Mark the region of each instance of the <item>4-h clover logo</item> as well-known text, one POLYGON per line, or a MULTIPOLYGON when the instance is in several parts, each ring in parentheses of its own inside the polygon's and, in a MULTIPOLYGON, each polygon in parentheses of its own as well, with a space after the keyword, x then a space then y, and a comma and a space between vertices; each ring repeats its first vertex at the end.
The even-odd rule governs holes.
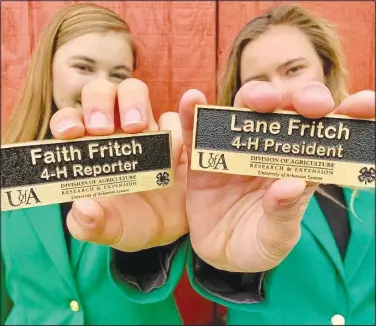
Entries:
POLYGON ((170 181, 169 174, 166 172, 162 172, 164 173, 158 173, 156 177, 157 179, 156 183, 157 183, 158 186, 166 186, 168 185, 170 181))
POLYGON ((360 182, 364 182, 365 184, 369 183, 373 183, 371 182, 375 181, 375 169, 372 167, 368 169, 365 167, 364 167, 359 171, 360 175, 359 174, 358 179, 360 182))

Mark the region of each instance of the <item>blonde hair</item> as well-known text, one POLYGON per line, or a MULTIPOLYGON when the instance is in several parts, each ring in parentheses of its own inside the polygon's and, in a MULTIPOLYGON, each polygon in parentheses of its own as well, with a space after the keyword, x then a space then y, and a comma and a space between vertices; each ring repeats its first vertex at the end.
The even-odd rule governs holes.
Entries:
MULTIPOLYGON (((295 26, 308 36, 321 60, 324 71, 326 85, 331 92, 336 105, 338 105, 349 95, 348 86, 348 72, 346 68, 345 57, 339 37, 328 23, 299 6, 290 4, 284 4, 273 8, 262 15, 257 17, 245 25, 234 40, 225 71, 219 86, 217 103, 224 106, 232 106, 234 101, 235 96, 241 86, 240 73, 240 59, 245 46, 267 31, 271 26, 284 25, 295 26)), ((340 206, 344 207, 342 204, 321 188, 318 188, 318 192, 329 198, 340 206)), ((350 202, 350 211, 356 216, 353 206, 357 190, 354 190, 350 202)))
POLYGON ((45 29, 34 52, 29 68, 25 83, 22 90, 20 98, 12 111, 11 117, 5 129, 1 142, 5 144, 44 139, 49 133, 49 122, 52 115, 56 110, 53 100, 52 87, 52 63, 55 52, 64 44, 73 39, 88 33, 99 32, 118 31, 126 34, 132 46, 134 59, 134 70, 136 66, 136 49, 130 34, 129 26, 118 15, 106 8, 93 4, 86 4, 73 5, 62 9, 52 20, 45 29))
POLYGON ((268 30, 271 26, 284 25, 295 26, 308 36, 314 47, 322 62, 327 86, 331 92, 336 104, 342 102, 348 95, 348 79, 344 56, 341 43, 338 36, 330 26, 326 22, 310 13, 309 11, 296 5, 285 4, 274 8, 249 22, 240 32, 234 41, 232 47, 218 93, 218 104, 225 106, 229 106, 233 105, 234 97, 241 86, 240 73, 240 60, 242 52, 247 44, 251 42, 268 30))

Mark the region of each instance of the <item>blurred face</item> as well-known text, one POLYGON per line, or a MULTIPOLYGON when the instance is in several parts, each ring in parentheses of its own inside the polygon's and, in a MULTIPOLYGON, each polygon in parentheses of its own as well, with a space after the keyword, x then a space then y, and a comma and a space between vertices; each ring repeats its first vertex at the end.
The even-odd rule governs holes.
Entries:
POLYGON ((69 107, 73 107, 81 110, 81 91, 83 86, 94 79, 106 79, 116 85, 132 75, 133 59, 131 44, 124 33, 118 32, 109 32, 105 33, 89 33, 71 40, 62 46, 57 50, 53 60, 53 96, 54 102, 58 109, 69 107))
POLYGON ((308 37, 296 27, 279 25, 281 26, 272 26, 269 30, 253 41, 246 45, 242 53, 240 65, 241 79, 242 84, 252 80, 269 82, 279 89, 283 96, 283 107, 289 105, 292 93, 299 88, 303 87, 305 83, 313 81, 325 82, 323 67, 321 61, 308 37))

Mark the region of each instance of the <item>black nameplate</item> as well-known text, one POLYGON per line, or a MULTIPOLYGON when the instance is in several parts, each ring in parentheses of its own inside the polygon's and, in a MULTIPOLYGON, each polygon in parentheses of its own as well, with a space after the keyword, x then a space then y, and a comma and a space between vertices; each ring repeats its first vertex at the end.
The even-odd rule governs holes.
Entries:
POLYGON ((63 141, 52 140, 38 141, 2 146, 1 151, 2 174, 1 179, 2 211, 73 201, 78 198, 93 197, 98 197, 144 191, 171 186, 173 182, 172 157, 169 132, 152 132, 134 135, 123 134, 101 137, 87 137, 75 140, 63 141))
POLYGON ((356 119, 341 115, 332 115, 319 119, 312 119, 306 118, 293 112, 279 110, 272 113, 258 113, 250 109, 197 105, 195 111, 194 130, 191 169, 200 170, 233 174, 277 178, 284 178, 293 177, 325 184, 336 184, 346 186, 375 187, 375 119, 356 119))

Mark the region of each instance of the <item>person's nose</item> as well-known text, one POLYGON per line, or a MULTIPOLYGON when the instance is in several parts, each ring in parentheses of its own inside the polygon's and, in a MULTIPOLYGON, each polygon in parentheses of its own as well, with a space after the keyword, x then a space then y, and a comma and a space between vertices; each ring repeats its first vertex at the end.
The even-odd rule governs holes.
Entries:
POLYGON ((102 81, 106 81, 110 82, 115 86, 117 86, 117 84, 112 81, 114 80, 111 80, 110 75, 107 71, 99 71, 97 72, 91 76, 91 78, 87 81, 88 83, 94 80, 102 81))

